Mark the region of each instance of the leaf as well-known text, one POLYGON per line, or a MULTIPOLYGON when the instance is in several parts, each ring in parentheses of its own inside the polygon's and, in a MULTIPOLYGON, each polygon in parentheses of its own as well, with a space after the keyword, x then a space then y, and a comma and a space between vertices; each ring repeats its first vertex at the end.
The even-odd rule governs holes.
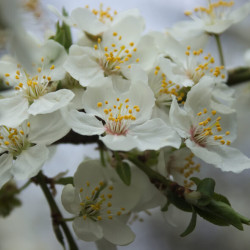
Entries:
POLYGON ((216 193, 214 193, 212 197, 214 200, 223 202, 229 205, 230 207, 231 205, 228 199, 224 196, 220 194, 216 193))
POLYGON ((116 168, 116 171, 119 176, 124 183, 124 184, 129 185, 130 185, 131 181, 131 170, 129 164, 125 162, 122 162, 118 164, 116 168))
POLYGON ((201 197, 198 202, 198 205, 201 206, 205 206, 209 204, 211 200, 214 193, 215 183, 216 182, 212 179, 210 178, 206 178, 202 180, 201 180, 198 185, 197 187, 197 191, 201 193, 201 197))
POLYGON ((193 177, 189 179, 194 182, 196 185, 197 187, 198 185, 201 181, 198 177, 193 177))
POLYGON ((207 197, 212 197, 213 193, 214 195, 215 181, 213 179, 209 178, 206 178, 202 180, 201 181, 198 185, 197 187, 197 191, 198 191, 203 195, 207 197))
POLYGON ((192 216, 189 224, 185 231, 179 236, 184 237, 193 232, 194 228, 195 229, 197 217, 197 214, 194 208, 192 206, 192 216))

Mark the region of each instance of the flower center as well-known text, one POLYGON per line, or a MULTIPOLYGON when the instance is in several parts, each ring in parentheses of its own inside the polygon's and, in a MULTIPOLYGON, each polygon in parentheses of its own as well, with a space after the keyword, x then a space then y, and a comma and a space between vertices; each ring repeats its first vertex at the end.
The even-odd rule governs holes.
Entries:
POLYGON ((220 144, 222 145, 227 144, 225 145, 229 145, 232 143, 229 140, 225 141, 224 137, 230 135, 230 134, 229 130, 222 134, 222 128, 220 123, 221 117, 219 116, 216 117, 216 111, 214 110, 211 111, 212 118, 206 114, 208 112, 206 108, 204 108, 203 112, 201 112, 197 113, 197 121, 198 125, 192 126, 190 130, 191 137, 189 138, 197 144, 202 147, 206 147, 208 145, 216 145, 220 144))
POLYGON ((134 105, 132 108, 129 104, 129 100, 128 98, 123 101, 122 101, 118 98, 116 99, 117 103, 111 104, 107 101, 106 100, 104 104, 100 102, 97 103, 97 107, 102 108, 105 104, 105 109, 104 107, 103 111, 105 115, 105 123, 106 133, 114 135, 126 135, 128 131, 129 127, 132 122, 136 120, 136 113, 140 112, 140 109, 138 105, 134 105))
MULTIPOLYGON (((16 72, 15 77, 14 75, 15 81, 19 82, 15 89, 17 91, 21 94, 26 98, 27 98, 31 105, 31 103, 35 100, 49 92, 55 90, 55 86, 51 83, 51 77, 48 75, 47 77, 43 72, 44 63, 44 59, 42 56, 41 60, 42 64, 42 67, 38 67, 37 70, 38 74, 33 76, 29 76, 23 68, 22 70, 20 65, 18 65, 18 69, 19 68, 16 72)), ((12 79, 11 78, 10 74, 6 73, 4 77, 10 77, 10 81, 12 79)), ((50 68, 51 72, 55 67, 53 64, 50 68)), ((9 86, 9 81, 5 83, 9 86)))
MULTIPOLYGON (((212 3, 211 4, 211 0, 208 0, 208 7, 196 7, 194 10, 194 11, 199 18, 203 20, 208 24, 214 24, 218 19, 221 20, 225 19, 228 13, 228 9, 234 5, 234 1, 230 1, 230 2, 219 0, 218 2, 212 3)), ((191 11, 184 11, 185 15, 190 16, 192 16, 193 12, 191 11)))
MULTIPOLYGON (((98 38, 97 42, 98 43, 94 45, 94 49, 99 51, 100 53, 99 57, 98 58, 98 62, 103 70, 104 71, 104 75, 107 76, 113 74, 121 74, 120 70, 123 64, 128 62, 132 57, 132 53, 137 51, 137 49, 134 45, 134 42, 130 42, 128 48, 124 45, 117 45, 116 43, 112 43, 110 47, 105 46, 103 50, 101 43, 101 38, 98 38)), ((117 38, 119 44, 122 39, 122 36, 119 36, 117 32, 113 32, 113 36, 117 38)), ((139 58, 138 58, 134 61, 139 62, 139 58)), ((128 68, 132 67, 128 64, 128 68)))
MULTIPOLYGON (((111 8, 109 7, 107 7, 105 11, 103 8, 103 5, 104 4, 100 3, 99 10, 94 9, 93 8, 91 12, 95 15, 96 15, 100 22, 104 23, 105 24, 107 22, 112 22, 114 18, 114 16, 112 16, 111 12, 111 8)), ((115 10, 113 13, 113 15, 117 15, 117 11, 115 10)), ((86 5, 85 8, 89 9, 89 5, 86 5)))
POLYGON ((15 157, 21 154, 22 151, 26 149, 30 146, 30 144, 27 139, 27 135, 30 125, 28 121, 25 128, 20 126, 17 128, 11 128, 4 126, 0 126, 0 147, 3 151, 4 152, 8 152, 12 154, 15 157))
POLYGON ((86 182, 86 183, 85 187, 79 189, 80 194, 79 192, 80 201, 81 199, 80 205, 82 208, 80 214, 83 218, 85 221, 88 217, 89 218, 94 221, 99 221, 105 219, 113 219, 113 216, 120 216, 125 210, 125 208, 117 208, 113 207, 112 202, 113 196, 112 192, 114 188, 115 187, 111 185, 107 186, 107 184, 100 180, 99 185, 96 186, 91 188, 90 182, 86 182), (110 190, 108 192, 102 193, 105 189, 106 189, 110 190))
POLYGON ((187 45, 187 49, 185 53, 187 57, 186 62, 186 69, 185 69, 187 77, 192 80, 195 84, 198 83, 203 76, 211 74, 216 77, 221 76, 222 79, 225 79, 225 75, 220 72, 224 69, 224 66, 220 66, 212 67, 210 66, 215 63, 214 56, 213 58, 209 52, 207 56, 204 56, 204 61, 201 63, 198 62, 197 57, 198 57, 203 54, 203 50, 202 49, 196 50, 191 51, 191 47, 187 45))

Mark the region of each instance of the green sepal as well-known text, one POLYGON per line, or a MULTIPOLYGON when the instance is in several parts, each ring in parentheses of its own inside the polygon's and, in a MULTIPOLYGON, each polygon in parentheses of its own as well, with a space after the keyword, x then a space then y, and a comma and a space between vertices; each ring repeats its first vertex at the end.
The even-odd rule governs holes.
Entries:
POLYGON ((184 237, 188 235, 193 232, 196 226, 197 216, 197 214, 194 208, 192 206, 192 216, 189 224, 185 231, 179 236, 184 237))
POLYGON ((131 170, 129 164, 125 162, 119 162, 116 167, 116 171, 119 176, 124 183, 124 184, 129 185, 130 185, 131 181, 131 170))

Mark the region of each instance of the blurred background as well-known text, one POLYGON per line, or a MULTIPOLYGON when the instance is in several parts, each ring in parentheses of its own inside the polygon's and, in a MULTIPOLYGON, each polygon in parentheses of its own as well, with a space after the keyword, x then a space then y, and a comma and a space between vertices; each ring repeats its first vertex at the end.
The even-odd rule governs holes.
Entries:
MULTIPOLYGON (((202 249, 207 250, 213 249, 228 250, 250 250, 250 228, 245 227, 245 231, 241 232, 232 227, 218 227, 198 218, 196 229, 192 234, 184 238, 179 237, 189 223, 190 215, 171 208, 168 214, 162 215, 158 209, 152 210, 150 214, 143 212, 131 225, 132 230, 137 234, 134 242, 128 246, 117 248, 121 250, 149 250, 153 249, 166 250, 202 249)), ((39 187, 31 183, 31 186, 21 193, 22 206, 14 210, 8 218, 4 219, 0 218, 0 250, 62 250, 61 246, 57 242, 52 231, 49 208, 39 187)), ((145 19, 146 25, 146 31, 156 30, 161 31, 179 21, 187 19, 183 13, 200 5, 204 5, 208 2, 204 0, 177 0, 173 1, 167 0, 128 0, 124 1, 106 0, 102 2, 106 8, 110 6, 113 10, 121 11, 133 8, 138 8, 145 19)), ((22 5, 21 15, 25 27, 35 33, 39 39, 43 39, 45 31, 49 29, 55 30, 54 25, 57 19, 54 15, 47 10, 48 3, 60 9, 64 6, 69 13, 76 7, 83 7, 88 4, 92 8, 97 8, 101 1, 95 0, 88 1, 82 0, 18 0, 22 5)), ((250 170, 246 170, 240 174, 225 173, 213 167, 202 164, 201 178, 207 176, 216 179, 216 191, 223 194, 229 198, 233 208, 242 214, 250 218, 250 170)), ((54 154, 44 168, 45 174, 51 177, 67 170, 72 175, 80 162, 87 157, 96 158, 100 155, 95 149, 95 144, 85 146, 63 145, 58 146, 54 154)), ((250 48, 250 18, 246 18, 242 23, 235 25, 222 35, 222 41, 225 60, 228 68, 244 65, 244 52, 250 48)), ((236 87, 237 100, 235 104, 238 115, 238 138, 233 146, 237 147, 250 158, 250 85, 246 83, 236 87)), ((78 241, 79 249, 88 250, 96 249, 95 244, 78 241)), ((208 46, 216 58, 215 41, 211 39, 208 46)), ((4 37, 0 34, 0 40, 1 56, 5 52, 4 37)), ((61 209, 63 211, 60 201, 61 188, 58 186, 56 198, 61 209)), ((237 0, 235 5, 239 6, 248 1, 237 0)), ((65 217, 71 217, 65 211, 65 217)))

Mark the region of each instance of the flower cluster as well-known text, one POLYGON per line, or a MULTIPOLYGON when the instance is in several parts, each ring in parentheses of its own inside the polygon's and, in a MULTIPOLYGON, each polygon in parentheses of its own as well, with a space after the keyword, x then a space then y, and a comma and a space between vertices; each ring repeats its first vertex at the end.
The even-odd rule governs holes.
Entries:
POLYGON ((194 183, 190 178, 199 172, 203 163, 208 163, 224 171, 240 172, 250 167, 250 159, 231 145, 236 138, 237 127, 236 112, 232 106, 235 92, 226 85, 228 75, 222 60, 217 62, 211 52, 206 52, 206 43, 210 36, 216 36, 244 18, 250 11, 249 3, 239 9, 232 11, 233 1, 209 2, 207 7, 197 7, 193 10, 184 13, 194 20, 175 26, 164 33, 156 32, 144 33, 144 21, 138 10, 131 10, 119 13, 108 8, 92 9, 88 6, 74 9, 69 16, 61 15, 53 6, 49 7, 61 20, 68 30, 77 29, 81 36, 69 46, 65 46, 66 33, 52 37, 39 45, 27 34, 27 44, 32 44, 32 63, 26 69, 21 57, 4 56, 0 62, 0 78, 10 91, 1 93, 0 100, 0 188, 11 179, 28 179, 36 176, 49 156, 48 146, 61 139, 71 131, 79 136, 96 136, 102 160, 89 160, 81 163, 75 173, 73 183, 65 185, 61 195, 63 207, 73 215, 73 229, 78 238, 85 241, 97 241, 103 238, 115 245, 125 245, 130 243, 136 238, 127 223, 131 214, 166 204, 165 192, 168 181, 173 181, 189 192, 194 183), (165 179, 167 183, 158 183, 155 177, 150 175, 151 171, 165 179), (136 167, 143 168, 137 161, 147 168, 144 173, 136 167), (151 177, 152 184, 145 173, 151 177), (196 36, 191 38, 190 33, 196 36))

